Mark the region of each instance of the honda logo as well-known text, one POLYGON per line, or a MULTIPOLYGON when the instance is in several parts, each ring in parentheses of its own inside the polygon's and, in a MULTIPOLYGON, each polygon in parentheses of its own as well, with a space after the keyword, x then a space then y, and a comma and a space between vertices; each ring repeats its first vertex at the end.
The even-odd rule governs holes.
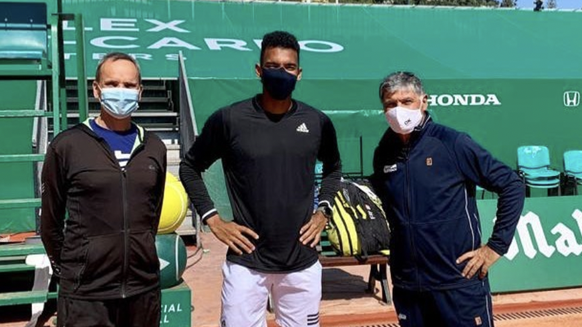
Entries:
POLYGON ((569 107, 575 107, 579 106, 580 102, 580 93, 577 91, 565 91, 563 95, 563 100, 564 106, 569 107))

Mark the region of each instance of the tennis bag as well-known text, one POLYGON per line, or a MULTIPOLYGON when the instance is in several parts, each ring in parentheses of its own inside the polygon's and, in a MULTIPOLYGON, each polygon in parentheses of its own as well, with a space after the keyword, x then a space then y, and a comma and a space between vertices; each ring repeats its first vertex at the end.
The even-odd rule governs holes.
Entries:
POLYGON ((334 198, 334 206, 333 215, 327 231, 329 240, 331 245, 338 254, 342 256, 355 256, 365 259, 368 255, 380 253, 389 255, 390 231, 389 225, 380 200, 364 182, 358 183, 350 181, 342 180, 340 189, 334 198))

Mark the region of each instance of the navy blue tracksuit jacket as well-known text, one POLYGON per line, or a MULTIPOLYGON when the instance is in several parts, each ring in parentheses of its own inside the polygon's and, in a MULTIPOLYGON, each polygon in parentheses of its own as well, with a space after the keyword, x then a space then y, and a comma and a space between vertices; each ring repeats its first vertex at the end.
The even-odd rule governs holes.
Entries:
POLYGON ((392 231, 390 263, 393 285, 411 291, 426 291, 452 289, 479 282, 478 273, 470 280, 463 277, 461 273, 466 263, 456 264, 456 259, 466 252, 474 250, 481 246, 480 220, 476 203, 476 184, 499 195, 497 217, 492 235, 487 242, 490 248, 500 255, 506 254, 512 240, 523 206, 525 192, 523 183, 514 171, 496 159, 466 134, 433 122, 428 115, 426 121, 415 129, 408 144, 403 144, 398 135, 388 128, 374 153, 374 174, 371 179, 377 194, 381 197, 392 231))

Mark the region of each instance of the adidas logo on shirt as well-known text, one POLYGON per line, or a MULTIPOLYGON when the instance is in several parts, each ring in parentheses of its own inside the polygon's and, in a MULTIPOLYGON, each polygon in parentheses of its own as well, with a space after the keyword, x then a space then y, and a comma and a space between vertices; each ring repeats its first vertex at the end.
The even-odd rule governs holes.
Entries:
POLYGON ((305 133, 309 133, 309 131, 305 123, 303 123, 299 126, 298 126, 296 130, 299 132, 305 133))

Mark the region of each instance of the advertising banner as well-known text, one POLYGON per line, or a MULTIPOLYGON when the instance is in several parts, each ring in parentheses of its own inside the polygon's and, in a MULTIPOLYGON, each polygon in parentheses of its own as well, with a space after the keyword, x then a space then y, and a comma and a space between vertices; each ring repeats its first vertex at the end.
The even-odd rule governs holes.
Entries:
MULTIPOLYGON (((582 24, 579 12, 554 12, 542 15, 529 11, 495 9, 461 10, 451 8, 380 6, 342 6, 288 2, 123 1, 63 0, 63 11, 69 13, 82 13, 84 18, 88 75, 92 76, 97 61, 105 52, 124 51, 135 55, 142 65, 144 78, 177 77, 177 51, 183 51, 188 68, 188 76, 202 78, 250 79, 254 77, 253 65, 259 60, 261 39, 265 33, 275 30, 286 30, 296 34, 302 50, 300 63, 305 69, 305 79, 372 79, 377 80, 390 71, 405 70, 416 72, 429 79, 468 79, 505 78, 526 79, 581 78, 582 66, 577 65, 582 44, 575 42, 582 24)), ((68 41, 65 51, 70 77, 74 76, 75 67, 70 57, 73 50, 74 32, 72 24, 65 23, 65 37, 68 41)))
MULTIPOLYGON (((491 287, 493 292, 505 292, 582 286, 582 196, 563 196, 561 197, 535 198, 528 198, 517 228, 517 231, 509 250, 490 270, 491 287)), ((478 203, 482 226, 484 244, 491 234, 497 205, 495 200, 483 200, 478 203)))

